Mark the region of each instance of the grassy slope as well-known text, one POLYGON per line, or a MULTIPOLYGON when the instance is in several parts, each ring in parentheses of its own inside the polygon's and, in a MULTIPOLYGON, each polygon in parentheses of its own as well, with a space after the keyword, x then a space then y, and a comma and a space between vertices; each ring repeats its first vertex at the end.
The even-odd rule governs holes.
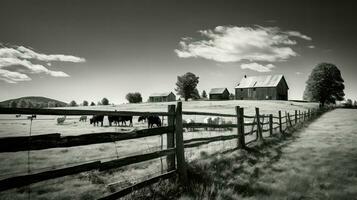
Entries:
MULTIPOLYGON (((154 173, 160 171, 158 159, 155 162, 147 163, 120 169, 111 174, 92 172, 53 180, 35 184, 31 188, 31 194, 32 198, 36 198, 51 199, 55 196, 70 199, 76 197, 87 196, 88 199, 95 198, 104 194, 112 192, 108 184, 119 181, 126 180, 127 184, 132 184, 136 177, 141 177, 149 173, 154 173)), ((157 148, 160 143, 160 137, 150 137, 143 139, 126 141, 122 142, 93 145, 63 149, 54 149, 31 152, 31 171, 41 168, 65 165, 69 163, 79 163, 91 160, 104 160, 109 157, 111 159, 139 153, 146 151, 150 151, 150 148, 157 148)), ((318 106, 313 103, 303 103, 280 101, 195 101, 193 102, 183 102, 183 109, 191 111, 213 112, 224 113, 235 113, 234 107, 238 105, 245 108, 245 113, 249 115, 254 115, 254 107, 260 107, 262 113, 272 113, 276 114, 278 109, 287 111, 302 110, 318 106)), ((86 123, 78 123, 78 117, 73 117, 67 119, 64 125, 57 125, 54 116, 40 116, 33 122, 32 131, 32 135, 48 133, 59 132, 65 135, 76 135, 90 132, 113 131, 117 131, 122 128, 108 127, 94 127, 86 123), (48 119, 49 120, 38 120, 38 119, 48 119)), ((17 153, 4 153, 0 154, 0 159, 5 161, 0 168, 1 175, 3 174, 27 172, 27 152, 19 152, 17 153)), ((24 120, 17 119, 13 116, 0 116, 6 118, 6 120, 0 120, 0 136, 9 136, 28 135, 29 121, 24 118, 24 120)), ((167 104, 174 104, 172 103, 156 103, 126 104, 114 106, 75 107, 75 109, 124 110, 141 111, 167 111, 167 104)), ((202 151, 208 152, 217 151, 235 146, 237 142, 232 140, 221 143, 206 145, 199 148, 186 150, 186 159, 193 160, 199 157, 202 151)), ((213 131, 185 133, 185 139, 196 137, 211 136, 226 134, 232 134, 231 132, 213 131)), ((26 197, 27 190, 21 189, 9 191, 1 195, 0 193, 0 198, 20 199, 25 195, 26 197)), ((203 117, 197 116, 184 116, 184 118, 193 118, 197 121, 203 120, 203 117)), ((134 126, 138 128, 143 128, 147 125, 138 123, 134 118, 134 126)), ((121 184, 114 189, 119 189, 121 184)), ((233 134, 236 133, 233 129, 233 134)))

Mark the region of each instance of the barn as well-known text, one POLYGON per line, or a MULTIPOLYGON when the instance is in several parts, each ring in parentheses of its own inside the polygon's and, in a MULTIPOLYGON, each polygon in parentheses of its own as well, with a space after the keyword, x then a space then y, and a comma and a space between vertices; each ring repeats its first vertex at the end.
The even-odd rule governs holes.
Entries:
POLYGON ((209 99, 212 100, 229 100, 229 94, 230 94, 227 88, 212 88, 210 92, 209 93, 209 99))
POLYGON ((176 101, 176 95, 172 92, 167 92, 165 93, 155 93, 150 95, 149 98, 149 102, 167 102, 176 101))
POLYGON ((249 76, 251 77, 244 76, 240 82, 235 89, 235 99, 242 100, 288 100, 288 90, 289 88, 285 79, 283 75, 267 75, 265 76, 249 76))

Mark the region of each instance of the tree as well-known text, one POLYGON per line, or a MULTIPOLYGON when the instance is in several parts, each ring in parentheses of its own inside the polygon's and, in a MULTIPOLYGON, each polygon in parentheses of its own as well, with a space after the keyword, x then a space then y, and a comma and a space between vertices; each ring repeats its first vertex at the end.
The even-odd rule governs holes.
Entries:
POLYGON ((17 104, 15 101, 11 101, 9 105, 10 108, 16 108, 17 104))
POLYGON ((354 107, 357 107, 357 101, 355 100, 353 104, 354 107))
POLYGON ((104 105, 109 105, 109 100, 107 98, 103 98, 101 101, 101 104, 104 105))
POLYGON ((343 83, 344 81, 342 78, 340 70, 333 64, 329 63, 320 63, 313 69, 306 83, 306 87, 304 93, 304 100, 313 101, 318 101, 322 107, 327 103, 331 103, 335 104, 337 100, 338 101, 342 101, 345 95, 343 90, 345 88, 343 83))
POLYGON ((56 107, 56 102, 52 101, 49 101, 48 103, 48 107, 56 107))
POLYGON ((72 100, 69 104, 70 107, 73 107, 78 106, 76 102, 77 101, 72 100))
POLYGON ((32 102, 30 101, 28 101, 27 104, 27 108, 33 108, 34 106, 32 102))
POLYGON ((17 103, 17 107, 20 108, 26 108, 27 106, 27 102, 24 100, 22 99, 17 103))
POLYGON ((90 106, 95 106, 95 103, 93 102, 91 102, 90 106))
POLYGON ((207 99, 207 94, 205 90, 203 90, 201 96, 203 99, 207 99))
POLYGON ((190 98, 196 97, 198 92, 196 88, 198 83, 199 83, 199 77, 198 77, 194 74, 190 72, 187 72, 186 74, 177 77, 177 81, 176 86, 177 86, 175 90, 177 93, 177 94, 182 96, 185 100, 186 101, 190 98))
POLYGON ((195 100, 197 100, 201 98, 198 90, 197 91, 197 87, 194 91, 194 93, 193 93, 191 98, 195 100))
POLYGON ((347 99, 346 104, 345 102, 345 107, 350 108, 352 108, 353 104, 352 100, 351 99, 347 99))
POLYGON ((142 97, 140 93, 138 92, 134 92, 136 93, 129 93, 126 95, 126 99, 127 99, 129 103, 141 103, 142 101, 142 97))
POLYGON ((83 102, 83 106, 88 106, 88 101, 84 100, 83 102))

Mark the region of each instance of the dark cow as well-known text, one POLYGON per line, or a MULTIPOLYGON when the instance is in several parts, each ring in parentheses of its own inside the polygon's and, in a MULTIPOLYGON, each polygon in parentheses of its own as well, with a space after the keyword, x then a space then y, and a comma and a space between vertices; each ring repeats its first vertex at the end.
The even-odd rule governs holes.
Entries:
POLYGON ((153 128, 153 125, 156 125, 157 127, 161 127, 162 123, 161 124, 161 120, 159 116, 148 116, 147 118, 148 124, 148 128, 153 128))
POLYGON ((98 127, 100 121, 102 127, 103 125, 104 116, 102 115, 94 115, 90 120, 90 124, 93 124, 95 126, 97 125, 98 127))
POLYGON ((109 116, 111 115, 108 116, 109 126, 112 126, 113 121, 115 125, 119 126, 120 118, 120 116, 109 116))
POLYGON ((121 125, 121 126, 125 125, 126 127, 126 121, 129 121, 130 122, 129 126, 133 126, 132 119, 134 118, 131 116, 108 116, 109 125, 112 126, 113 121, 117 126, 121 125))
POLYGON ((81 116, 79 119, 80 122, 84 121, 85 123, 87 120, 87 116, 81 116))
POLYGON ((126 121, 129 121, 130 122, 129 125, 130 126, 132 127, 133 125, 133 121, 132 123, 133 117, 134 116, 120 116, 119 121, 119 122, 123 123, 121 125, 125 124, 124 125, 126 126, 126 121))
POLYGON ((138 118, 138 122, 142 122, 140 121, 146 122, 148 117, 146 116, 141 116, 138 118))

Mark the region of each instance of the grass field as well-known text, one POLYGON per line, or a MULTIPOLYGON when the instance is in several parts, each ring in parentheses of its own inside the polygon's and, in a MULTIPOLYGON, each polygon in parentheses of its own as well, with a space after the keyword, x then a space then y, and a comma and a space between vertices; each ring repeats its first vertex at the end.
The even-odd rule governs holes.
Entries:
POLYGON ((191 177, 195 177, 195 181, 191 180, 189 192, 182 193, 179 189, 171 186, 165 182, 154 186, 152 190, 139 192, 127 199, 139 199, 147 194, 144 192, 153 193, 159 197, 168 195, 175 196, 182 200, 199 199, 231 199, 264 200, 272 199, 281 200, 289 199, 293 200, 304 199, 324 200, 357 199, 357 145, 357 133, 356 129, 357 115, 356 109, 337 109, 326 113, 314 121, 303 125, 300 129, 284 139, 277 137, 269 138, 264 145, 254 147, 249 151, 244 150, 223 154, 209 155, 203 154, 201 158, 190 163, 189 173, 191 177))
MULTIPOLYGON (((0 179, 17 175, 26 174, 29 169, 31 173, 83 163, 96 160, 108 160, 160 149, 161 138, 165 141, 165 137, 157 136, 119 142, 67 148, 60 148, 28 152, 0 153, 1 166, 0 173, 0 179)), ((147 175, 158 175, 161 171, 161 165, 160 158, 152 161, 129 166, 107 172, 89 172, 34 184, 28 187, 5 191, 0 193, 0 199, 27 199, 29 194, 32 199, 94 199, 146 178, 147 175)), ((310 108, 316 108, 318 104, 284 101, 194 101, 190 102, 183 102, 183 110, 188 111, 212 112, 234 114, 236 106, 245 107, 245 115, 254 115, 254 108, 259 107, 262 114, 272 114, 277 115, 278 110, 287 111, 291 113, 295 110, 306 110, 310 108)), ((54 133, 60 133, 64 135, 77 135, 81 134, 108 131, 131 131, 129 127, 109 127, 105 117, 104 127, 94 127, 87 122, 78 122, 79 117, 72 116, 67 118, 63 125, 57 125, 56 116, 39 116, 33 121, 31 135, 54 133)), ((1 115, 0 120, 0 137, 21 136, 29 136, 30 122, 25 116, 18 118, 12 115, 1 115)), ((167 111, 167 105, 175 103, 144 103, 140 104, 125 104, 114 106, 76 107, 77 109, 115 110, 132 111, 167 111)), ((210 153, 222 151, 236 147, 236 140, 221 142, 216 142, 196 148, 185 149, 185 155, 187 160, 191 161, 199 158, 202 152, 210 153)), ((201 131, 186 132, 183 138, 188 139, 195 137, 223 135, 236 133, 236 130, 228 131, 201 131)), ((190 118, 198 122, 202 122, 205 116, 183 116, 184 120, 190 118)), ((146 124, 138 123, 134 117, 134 128, 139 129, 146 128, 146 124)), ((235 118, 226 118, 234 122, 235 118)))

